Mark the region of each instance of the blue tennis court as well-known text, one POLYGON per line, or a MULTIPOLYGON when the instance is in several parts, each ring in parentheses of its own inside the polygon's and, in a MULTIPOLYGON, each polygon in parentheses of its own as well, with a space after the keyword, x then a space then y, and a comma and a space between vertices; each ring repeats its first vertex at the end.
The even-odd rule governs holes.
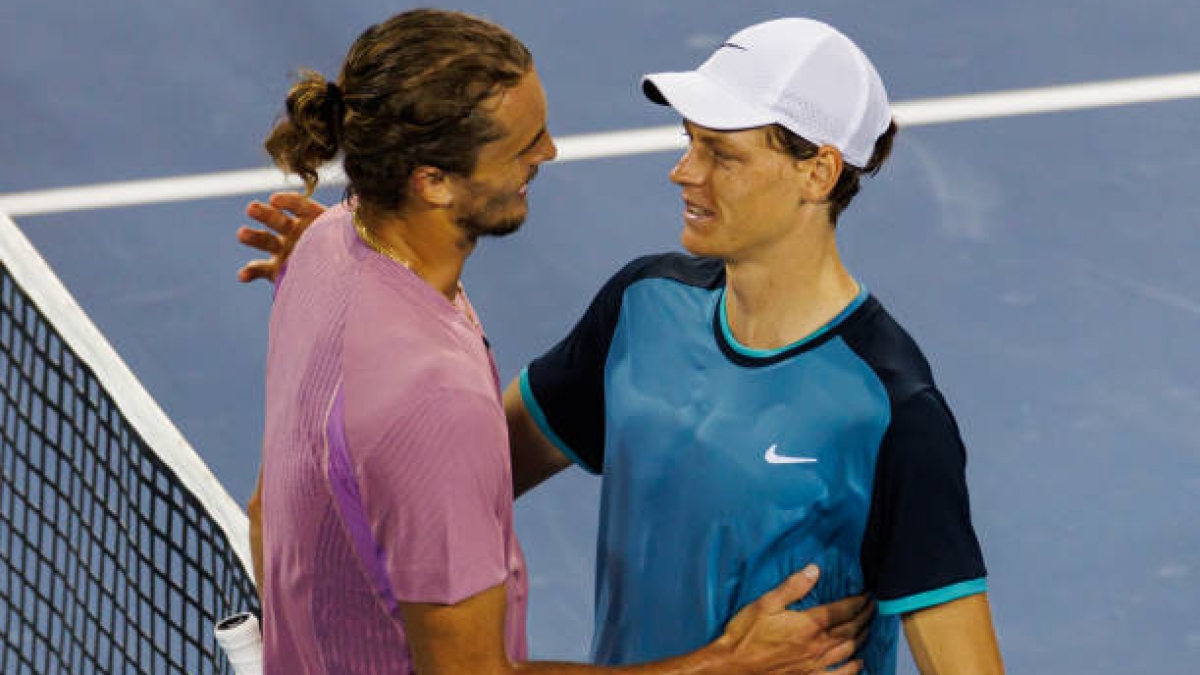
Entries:
MULTIPOLYGON (((1200 657, 1200 361, 1200 208, 1194 181, 1200 170, 1199 94, 1117 106, 1084 103, 1066 111, 925 123, 902 130, 892 159, 856 200, 838 227, 851 268, 920 342, 957 416, 968 447, 973 514, 984 548, 1001 647, 1010 673, 1186 672, 1200 657)), ((364 27, 409 6, 366 0, 353 2, 103 2, 8 3, 0 23, 0 197, 85 186, 102 196, 110 183, 260 168, 268 162, 260 145, 299 66, 334 75, 347 47, 364 27)), ((773 17, 804 14, 833 23, 857 41, 876 63, 895 103, 913 103, 971 94, 1044 87, 1042 98, 1073 95, 1067 86, 1200 72, 1200 4, 1163 0, 1042 3, 1022 0, 968 6, 950 2, 662 2, 562 3, 465 1, 453 6, 497 20, 530 45, 549 98, 551 131, 558 137, 674 124, 671 111, 645 102, 637 86, 643 72, 692 68, 735 29, 773 17)), ((236 500, 250 496, 258 464, 269 287, 238 285, 234 274, 249 255, 233 240, 246 200, 262 193, 65 211, 44 194, 47 212, 13 217, 236 500)), ((638 254, 678 248, 680 195, 665 177, 678 155, 655 152, 546 166, 532 187, 532 216, 518 235, 479 246, 464 280, 486 325, 505 381, 568 330, 605 278, 638 254)), ((573 468, 518 502, 518 526, 531 568, 530 650, 539 658, 587 657, 599 480, 573 468)), ((905 655, 899 672, 915 672, 905 655)))

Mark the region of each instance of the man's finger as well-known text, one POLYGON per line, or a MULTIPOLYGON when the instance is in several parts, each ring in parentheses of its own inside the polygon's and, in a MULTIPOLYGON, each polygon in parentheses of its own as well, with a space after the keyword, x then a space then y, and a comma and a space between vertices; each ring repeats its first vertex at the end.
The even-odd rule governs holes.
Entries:
POLYGON ((276 275, 278 269, 276 264, 270 261, 264 260, 260 260, 250 262, 241 268, 238 273, 238 280, 244 283, 248 283, 257 279, 265 279, 273 281, 276 275))
POLYGON ((876 612, 876 604, 872 601, 865 603, 857 614, 848 621, 832 627, 828 632, 832 637, 858 639, 865 634, 876 612))
POLYGON ((826 668, 846 662, 853 657, 858 647, 853 641, 845 640, 836 644, 827 651, 821 656, 820 665, 826 668))
POLYGON ((868 604, 868 598, 860 595, 840 600, 836 602, 818 606, 804 611, 817 625, 820 629, 828 631, 837 626, 854 621, 868 604))
POLYGON ((240 243, 272 255, 280 253, 283 247, 280 236, 272 232, 265 230, 254 229, 249 227, 243 226, 236 233, 237 239, 240 243))
POLYGON ((773 613, 781 611, 791 604, 805 597, 816 584, 819 577, 819 571, 816 565, 811 564, 802 570, 789 576, 784 582, 760 597, 759 602, 763 610, 768 613, 773 613))
POLYGON ((322 205, 298 192, 278 192, 272 194, 269 199, 270 205, 293 214, 298 219, 311 221, 323 213, 325 209, 322 205))
POLYGON ((246 215, 270 229, 284 236, 290 234, 296 223, 296 219, 284 211, 272 205, 253 200, 247 207, 246 215))

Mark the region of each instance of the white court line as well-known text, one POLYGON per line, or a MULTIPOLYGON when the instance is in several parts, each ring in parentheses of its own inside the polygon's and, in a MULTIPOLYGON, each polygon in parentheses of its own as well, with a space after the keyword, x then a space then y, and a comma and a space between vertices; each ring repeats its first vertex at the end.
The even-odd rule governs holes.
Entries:
MULTIPOLYGON (((906 127, 1095 108, 1200 97, 1200 71, 1178 74, 920 100, 896 103, 893 107, 898 122, 906 127)), ((295 188, 301 184, 273 167, 168 178, 119 182, 0 195, 0 211, 14 217, 272 192, 280 189, 295 188)), ((683 149, 685 142, 678 125, 559 137, 559 163, 683 149)), ((321 173, 322 186, 343 186, 346 180, 340 169, 331 166, 321 173)))

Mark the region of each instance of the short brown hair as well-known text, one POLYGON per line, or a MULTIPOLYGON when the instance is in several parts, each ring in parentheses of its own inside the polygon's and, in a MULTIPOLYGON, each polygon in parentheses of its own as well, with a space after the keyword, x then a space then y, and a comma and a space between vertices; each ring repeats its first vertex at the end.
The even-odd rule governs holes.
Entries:
MULTIPOLYGON (((830 217, 835 226, 840 215, 847 207, 860 188, 860 179, 862 175, 875 175, 890 155, 898 128, 893 120, 886 131, 876 139, 871 158, 863 168, 844 163, 841 175, 829 195, 830 209, 830 217)), ((768 144, 774 148, 782 151, 800 161, 815 156, 820 147, 778 124, 774 124, 767 128, 768 144)))
POLYGON ((433 166, 454 174, 467 175, 475 169, 479 148, 503 134, 480 104, 501 90, 515 86, 533 66, 531 53, 515 36, 496 24, 462 13, 423 9, 404 12, 367 29, 350 48, 337 82, 331 83, 318 73, 305 70, 286 96, 286 115, 276 124, 263 144, 277 166, 302 177, 309 192, 316 186, 318 167, 343 152, 344 167, 350 183, 346 193, 374 207, 393 210, 404 201, 406 181, 417 166, 433 166))

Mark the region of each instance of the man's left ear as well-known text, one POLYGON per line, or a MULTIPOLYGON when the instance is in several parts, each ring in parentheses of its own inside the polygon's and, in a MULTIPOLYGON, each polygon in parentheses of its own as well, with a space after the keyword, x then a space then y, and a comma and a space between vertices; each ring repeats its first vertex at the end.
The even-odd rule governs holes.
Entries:
POLYGON ((410 179, 410 186, 413 193, 431 205, 438 207, 449 207, 453 202, 453 195, 450 177, 443 170, 430 166, 419 166, 412 173, 410 179))
POLYGON ((823 201, 827 199, 836 185, 841 175, 843 168, 843 161, 840 151, 832 146, 827 145, 819 147, 815 155, 805 160, 800 160, 800 167, 805 179, 806 196, 814 201, 823 201))

